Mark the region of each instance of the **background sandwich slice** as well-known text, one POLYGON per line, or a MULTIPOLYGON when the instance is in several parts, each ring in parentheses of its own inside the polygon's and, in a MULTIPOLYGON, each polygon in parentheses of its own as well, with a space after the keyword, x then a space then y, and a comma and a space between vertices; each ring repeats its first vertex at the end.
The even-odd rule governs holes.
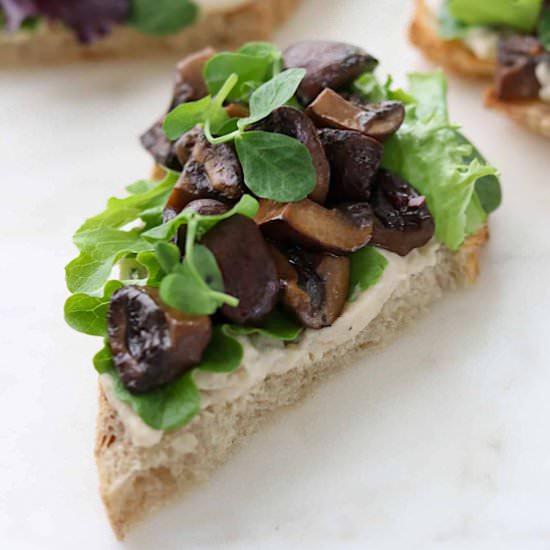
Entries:
POLYGON ((0 66, 13 66, 66 63, 87 60, 140 58, 172 53, 175 58, 207 46, 218 48, 235 48, 247 41, 264 40, 269 38, 277 27, 290 17, 300 0, 248 0, 239 6, 206 13, 190 26, 172 35, 161 37, 145 34, 126 25, 119 25, 113 28, 110 34, 90 44, 80 44, 72 31, 57 23, 46 24, 38 30, 31 32, 19 32, 11 37, 7 32, 0 34, 0 66))
MULTIPOLYGON (((438 31, 439 23, 437 17, 424 0, 415 0, 415 4, 413 16, 409 29, 409 37, 412 43, 420 49, 426 58, 447 70, 463 76, 474 77, 494 77, 497 68, 495 60, 478 58, 461 40, 446 40, 441 37, 438 31)), ((502 113, 519 124, 534 132, 546 137, 550 137, 550 104, 538 99, 514 101, 509 100, 505 101, 498 99, 493 88, 489 88, 485 94, 485 105, 502 113)))

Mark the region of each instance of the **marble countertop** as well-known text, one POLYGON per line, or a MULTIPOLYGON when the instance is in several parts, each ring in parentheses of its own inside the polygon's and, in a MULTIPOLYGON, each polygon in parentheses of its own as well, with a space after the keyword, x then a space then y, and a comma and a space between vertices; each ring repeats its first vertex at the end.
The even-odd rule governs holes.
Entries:
MULTIPOLYGON (((261 431, 206 486, 139 527, 122 545, 114 540, 99 499, 93 452, 97 381, 90 361, 100 342, 69 330, 63 322, 64 265, 74 255, 69 236, 85 217, 99 211, 107 197, 148 173, 151 161, 140 149, 135 137, 161 113, 170 93, 171 61, 159 63, 114 63, 8 72, 0 74, 0 162, 1 168, 0 277, 3 296, 0 302, 0 545, 7 549, 229 549, 332 548, 413 549, 442 548, 550 549, 550 346, 550 142, 531 135, 481 106, 482 83, 450 79, 450 106, 453 117, 501 172, 506 200, 491 222, 491 243, 482 255, 482 272, 477 286, 447 295, 385 351, 369 356, 321 387, 311 399, 261 431)), ((361 44, 383 61, 383 69, 402 79, 406 71, 431 68, 405 40, 409 3, 405 0, 305 0, 297 16, 277 37, 283 45, 299 38, 333 38, 361 44)))

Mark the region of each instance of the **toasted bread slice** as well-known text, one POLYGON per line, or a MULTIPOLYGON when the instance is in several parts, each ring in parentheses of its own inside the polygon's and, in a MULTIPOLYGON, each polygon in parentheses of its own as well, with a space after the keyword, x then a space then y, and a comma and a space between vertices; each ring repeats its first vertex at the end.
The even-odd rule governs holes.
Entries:
POLYGON ((281 374, 271 375, 255 386, 246 394, 233 400, 211 405, 201 411, 190 424, 176 431, 164 434, 160 442, 150 447, 136 447, 132 442, 119 416, 100 387, 99 412, 97 428, 96 455, 99 472, 101 494, 114 531, 119 538, 123 538, 132 526, 168 502, 208 479, 209 475, 228 458, 244 439, 279 411, 296 403, 306 396, 318 381, 337 371, 357 355, 371 348, 380 347, 390 342, 398 330, 412 320, 444 291, 473 282, 479 273, 478 260, 479 250, 489 237, 485 227, 467 240, 458 252, 452 252, 441 245, 437 250, 436 263, 399 284, 380 312, 362 332, 341 342, 319 359, 281 374), (195 444, 193 451, 188 448, 190 438, 195 444))
MULTIPOLYGON (((437 19, 423 0, 416 0, 414 16, 409 31, 410 39, 423 53, 426 57, 444 68, 462 75, 476 77, 492 77, 496 70, 495 61, 477 58, 460 40, 453 40, 447 41, 440 38, 437 31, 437 19)), ((546 103, 541 100, 507 101, 499 100, 496 96, 493 88, 486 90, 485 99, 485 105, 495 109, 532 131, 550 138, 550 103, 546 103)))
POLYGON ((492 77, 496 68, 495 60, 480 59, 459 40, 444 40, 439 36, 437 17, 426 4, 424 0, 415 0, 415 8, 413 18, 409 30, 410 41, 417 46, 427 58, 446 69, 465 76, 480 77, 492 77))
POLYGON ((489 88, 486 92, 485 97, 485 105, 503 113, 516 122, 530 130, 543 136, 550 138, 550 103, 544 102, 540 100, 504 101, 499 100, 496 96, 493 88, 489 88))
POLYGON ((162 54, 173 54, 178 57, 210 45, 217 48, 233 49, 248 41, 263 40, 269 38, 277 26, 289 18, 300 0, 249 0, 241 6, 217 12, 208 13, 193 25, 174 35, 160 38, 144 34, 125 26, 116 27, 110 35, 91 45, 80 45, 71 32, 60 25, 46 24, 43 29, 27 36, 8 37, 0 35, 0 66, 15 66, 45 64, 55 64, 89 60, 129 58, 140 58, 162 54))

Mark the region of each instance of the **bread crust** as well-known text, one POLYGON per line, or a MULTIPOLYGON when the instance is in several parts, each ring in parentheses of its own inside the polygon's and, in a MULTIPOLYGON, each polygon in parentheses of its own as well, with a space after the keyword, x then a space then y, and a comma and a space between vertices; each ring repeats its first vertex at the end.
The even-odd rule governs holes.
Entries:
POLYGON ((139 58, 171 54, 175 57, 179 57, 207 46, 223 49, 233 49, 248 41, 269 39, 276 28, 290 17, 300 0, 250 0, 242 6, 221 12, 208 14, 191 26, 174 35, 161 38, 150 36, 139 32, 127 26, 116 27, 110 35, 91 45, 83 45, 78 43, 71 32, 59 25, 48 24, 47 28, 22 40, 0 40, 0 67, 16 67, 49 64, 58 64, 82 61, 94 61, 106 59, 139 58))
POLYGON ((547 138, 550 138, 550 104, 541 100, 502 101, 497 98, 494 88, 489 88, 485 94, 485 105, 502 113, 526 128, 547 138))
POLYGON ((490 77, 494 74, 496 67, 495 60, 480 59, 459 40, 443 40, 438 34, 438 22, 436 17, 423 0, 416 0, 413 18, 409 28, 409 37, 412 43, 418 47, 428 59, 450 71, 466 76, 475 77, 490 77))
POLYGON ((101 495, 115 534, 120 540, 139 521, 170 501, 208 479, 209 475, 227 459, 247 436, 253 433, 266 421, 273 418, 277 411, 296 404, 311 392, 316 383, 334 373, 360 353, 372 348, 379 348, 391 341, 397 331, 415 318, 446 290, 472 283, 479 274, 479 251, 489 238, 487 227, 467 239, 459 251, 453 253, 441 246, 436 266, 427 268, 397 289, 378 316, 356 338, 341 344, 307 367, 293 369, 282 374, 271 375, 245 395, 229 402, 214 404, 202 410, 191 423, 173 432, 165 433, 160 443, 149 448, 135 447, 125 433, 125 428, 100 387, 97 432, 95 452, 99 474, 101 495), (193 437, 197 443, 195 450, 184 454, 178 453, 178 444, 185 437, 193 437))

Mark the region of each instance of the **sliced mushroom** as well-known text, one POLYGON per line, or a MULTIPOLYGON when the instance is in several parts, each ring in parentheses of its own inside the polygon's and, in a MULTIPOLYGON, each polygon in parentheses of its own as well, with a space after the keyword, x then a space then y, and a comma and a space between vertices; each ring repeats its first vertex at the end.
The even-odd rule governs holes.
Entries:
POLYGON ((298 97, 303 104, 307 105, 325 88, 339 89, 350 84, 363 72, 373 70, 379 62, 361 48, 344 43, 327 41, 307 41, 297 43, 286 49, 283 54, 285 68, 301 67, 306 69, 307 73, 300 85, 297 93, 298 97))
MULTIPOLYGON (((214 48, 206 48, 184 58, 178 65, 175 85, 173 95, 168 112, 180 104, 202 98, 207 94, 206 84, 203 75, 204 64, 215 54, 214 48)), ((163 117, 141 136, 140 140, 144 148, 151 153, 156 163, 172 170, 180 171, 182 167, 175 152, 174 145, 166 137, 162 128, 163 117)))
POLYGON ((365 104, 361 106, 346 100, 339 94, 330 89, 326 89, 310 104, 306 112, 319 127, 327 127, 346 130, 355 130, 379 140, 385 139, 397 131, 403 122, 405 114, 403 103, 396 101, 386 101, 376 104, 365 104))
POLYGON ((242 195, 244 190, 242 170, 232 144, 222 144, 214 145, 208 142, 202 129, 195 128, 180 138, 176 144, 176 151, 180 160, 184 166, 181 174, 169 197, 166 207, 172 209, 178 213, 190 202, 197 199, 208 198, 220 199, 229 202, 236 202, 242 195))
POLYGON ((235 215, 219 223, 205 235, 202 243, 209 248, 215 257, 223 277, 225 292, 239 300, 238 306, 234 307, 224 305, 221 310, 222 314, 229 320, 238 324, 254 324, 263 320, 274 308, 277 298, 279 287, 276 269, 265 242, 259 229, 252 219, 239 215, 235 215))
POLYGON ((203 74, 204 67, 207 61, 216 54, 216 50, 211 47, 207 47, 183 58, 176 66, 176 78, 173 97, 170 110, 183 103, 196 100, 206 96, 208 92, 205 80, 203 74))
POLYGON ((271 244, 270 251, 277 267, 281 288, 281 299, 285 309, 294 314, 304 327, 316 329, 332 325, 336 319, 340 316, 345 305, 349 288, 350 270, 350 261, 349 257, 307 252, 296 247, 287 249, 285 254, 271 244))
POLYGON ((241 118, 248 117, 250 113, 248 108, 246 105, 239 103, 229 103, 225 108, 227 115, 231 118, 241 118))
POLYGON ((168 383, 199 363, 211 337, 212 330, 210 317, 204 316, 190 316, 168 306, 161 301, 157 288, 128 286, 116 291, 111 298, 108 320, 108 337, 114 363, 119 373, 122 383, 130 392, 139 393, 148 391, 168 383))
POLYGON ((174 144, 167 139, 162 127, 163 121, 158 121, 140 137, 141 144, 152 156, 156 164, 179 172, 182 168, 181 164, 176 154, 174 144))
POLYGON ((373 187, 371 203, 375 216, 374 231, 371 245, 378 246, 405 257, 412 250, 428 243, 434 235, 435 223, 426 205, 425 197, 418 194, 405 180, 386 170, 380 170, 373 187))
POLYGON ((498 66, 495 81, 495 88, 496 96, 502 100, 512 100, 537 98, 541 87, 535 72, 536 67, 544 54, 544 49, 541 43, 537 38, 530 36, 516 36, 503 37, 499 42, 498 51, 498 66))
POLYGON ((331 167, 331 180, 329 196, 329 200, 334 203, 350 201, 369 201, 371 184, 380 165, 383 151, 383 147, 380 142, 358 132, 345 130, 324 129, 319 131, 319 136, 324 148, 331 167))
POLYGON ((277 109, 271 113, 271 115, 253 127, 254 129, 284 134, 296 139, 305 145, 310 152, 317 175, 317 180, 315 188, 309 197, 314 201, 322 204, 325 200, 329 191, 330 170, 328 162, 322 145, 317 134, 315 126, 309 118, 304 114, 296 109, 284 106, 277 109))
POLYGON ((255 219, 265 235, 273 240, 302 245, 308 249, 331 252, 335 254, 348 254, 365 246, 371 239, 373 227, 373 218, 367 205, 363 205, 365 214, 360 220, 358 215, 352 215, 345 209, 328 209, 308 199, 292 203, 278 203, 270 200, 260 199, 260 208, 255 219))
MULTIPOLYGON (((229 210, 230 206, 214 199, 198 199, 188 203, 185 208, 188 209, 192 209, 196 212, 202 215, 207 216, 223 214, 229 210)), ((174 238, 173 241, 180 249, 183 254, 185 251, 185 245, 187 230, 187 226, 184 224, 179 227, 177 234, 174 238)), ((175 217, 178 213, 172 208, 165 208, 163 212, 163 224, 175 217)))

